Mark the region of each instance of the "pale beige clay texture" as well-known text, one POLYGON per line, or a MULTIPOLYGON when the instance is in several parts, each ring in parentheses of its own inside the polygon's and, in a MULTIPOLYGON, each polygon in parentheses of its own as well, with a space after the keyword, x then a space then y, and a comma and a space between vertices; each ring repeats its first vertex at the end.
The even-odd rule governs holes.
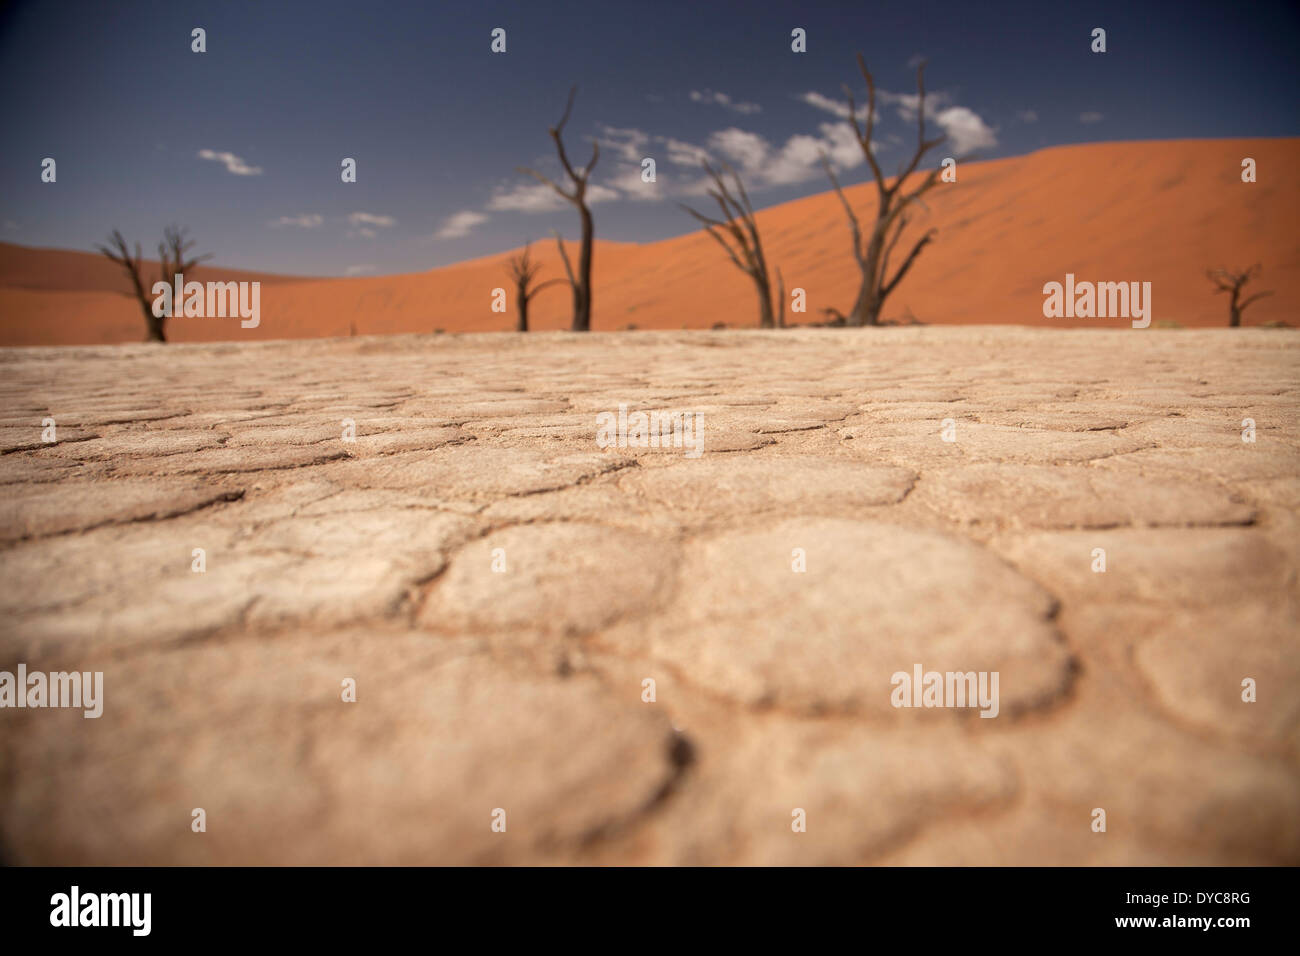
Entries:
POLYGON ((0 352, 0 670, 103 672, 103 717, 66 709, 0 709, 0 861, 25 864, 1300 864, 1300 338, 1286 331, 923 329, 425 336, 231 344, 20 349, 0 352), (704 452, 599 446, 596 416, 619 408, 699 412, 704 452), (999 673, 999 710, 892 707, 892 674, 923 669, 999 673), (42 441, 43 419, 55 419, 57 443, 42 441), (191 831, 193 809, 205 810, 207 832, 191 831), (1245 678, 1256 681, 1256 703, 1241 700, 1245 678))

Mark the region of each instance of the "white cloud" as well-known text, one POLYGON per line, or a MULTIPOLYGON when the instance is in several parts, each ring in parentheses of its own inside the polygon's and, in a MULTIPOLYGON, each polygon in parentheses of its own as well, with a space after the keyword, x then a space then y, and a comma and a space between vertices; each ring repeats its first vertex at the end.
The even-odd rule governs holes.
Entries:
POLYGON ((740 166, 743 171, 752 171, 762 167, 770 152, 770 146, 762 136, 732 127, 712 134, 708 141, 710 151, 719 153, 740 166))
POLYGON ((198 152, 198 158, 221 162, 226 167, 227 171, 235 175, 260 175, 263 170, 259 167, 249 166, 243 159, 230 152, 218 151, 203 149, 198 152))
MULTIPOLYGON (((806 92, 798 98, 805 103, 823 111, 830 113, 846 120, 849 118, 849 109, 847 101, 840 101, 816 92, 806 92)), ((867 110, 865 104, 857 104, 855 111, 859 120, 864 122, 867 115, 867 110)))
POLYGON ((376 271, 376 265, 352 265, 347 267, 344 272, 345 276, 352 277, 372 273, 376 271))
POLYGON ((846 169, 855 167, 864 161, 861 145, 853 129, 845 124, 824 123, 819 126, 822 137, 820 143, 834 166, 841 169, 846 169))
POLYGON ((374 214, 363 212, 354 212, 348 216, 348 224, 354 227, 364 224, 381 227, 390 227, 396 225, 396 219, 391 216, 374 214))
POLYGON ((1102 121, 1104 117, 1103 113, 1090 111, 1079 114, 1079 122, 1086 124, 1092 124, 1102 121))
MULTIPOLYGON (((920 95, 916 93, 894 93, 883 90, 877 90, 877 99, 882 104, 896 106, 899 118, 910 123, 916 121, 920 95)), ((950 95, 943 91, 931 91, 926 94, 925 102, 927 119, 932 119, 936 117, 940 109, 951 101, 950 95)))
POLYGON ((488 220, 488 216, 484 214, 470 210, 465 210, 454 214, 445 219, 441 228, 434 234, 434 238, 443 239, 461 238, 469 234, 474 227, 488 220))
POLYGON ((657 141, 663 142, 667 150, 667 159, 671 164, 699 167, 702 161, 708 158, 708 151, 702 148, 686 142, 669 137, 657 137, 657 141))
POLYGON ((815 178, 821 174, 821 156, 826 153, 834 166, 841 169, 853 168, 865 160, 853 131, 847 124, 829 122, 818 125, 819 135, 799 134, 791 137, 777 150, 760 135, 732 128, 714 133, 709 140, 709 152, 721 155, 740 167, 750 188, 796 184, 815 178))
POLYGON ((761 106, 754 103, 734 101, 728 94, 707 90, 701 91, 691 91, 689 97, 694 102, 710 105, 718 105, 744 115, 761 112, 761 106))
POLYGON ((507 190, 498 190, 488 202, 487 209, 493 211, 514 211, 530 213, 547 212, 563 208, 566 203, 549 185, 538 183, 531 184, 518 184, 507 190))
POLYGON ((957 155, 968 154, 975 150, 991 148, 997 146, 997 139, 995 134, 976 113, 966 107, 954 106, 939 112, 935 117, 936 122, 948 137, 947 143, 957 155))
POLYGON ((270 225, 274 227, 291 226, 302 228, 316 228, 323 224, 323 217, 318 214, 300 214, 296 216, 283 216, 276 220, 271 221, 270 225))
POLYGON ((824 123, 819 126, 821 137, 804 134, 792 136, 763 171, 763 180, 772 185, 796 184, 821 174, 821 157, 825 153, 836 169, 850 169, 862 163, 864 158, 855 134, 846 124, 824 123))
POLYGON ((708 176, 702 175, 675 188, 674 194, 681 197, 707 196, 710 190, 714 189, 715 185, 708 176))
MULTIPOLYGON (((969 107, 950 105, 951 96, 944 91, 935 91, 927 94, 925 102, 926 118, 939 126, 947 136, 949 142, 956 153, 963 154, 975 149, 990 148, 997 145, 996 133, 969 107)), ((877 89, 877 101, 882 104, 897 107, 897 117, 909 123, 916 122, 920 96, 915 93, 895 93, 877 89)), ((839 101, 815 92, 808 92, 799 98, 807 104, 845 119, 849 116, 847 102, 839 101)), ((866 117, 866 106, 858 105, 857 112, 860 120, 866 117)))
MULTIPOLYGON (((498 190, 488 202, 487 209, 491 211, 514 211, 528 213, 537 213, 553 211, 564 208, 568 205, 567 201, 560 197, 551 186, 541 183, 519 184, 507 189, 498 190)), ((586 199, 589 204, 618 199, 621 195, 615 190, 594 183, 587 186, 586 199)))
POLYGON ((607 126, 601 126, 600 142, 609 149, 626 160, 639 163, 645 155, 644 147, 650 143, 650 135, 635 128, 618 128, 607 126))
POLYGON ((608 185, 622 194, 623 198, 641 201, 656 201, 664 199, 664 193, 658 181, 654 182, 643 182, 642 177, 642 170, 639 164, 634 167, 625 167, 617 174, 607 180, 608 185))
MULTIPOLYGON (((600 141, 610 151, 620 158, 613 173, 605 178, 606 185, 626 198, 643 201, 654 201, 665 198, 657 183, 642 182, 641 176, 643 159, 647 158, 652 137, 646 132, 633 128, 617 128, 603 125, 600 129, 600 141)), ((589 188, 589 198, 598 187, 593 186, 589 188)))
POLYGON ((1038 114, 1033 110, 1021 110, 1016 113, 1018 119, 1022 122, 1028 124, 1038 122, 1038 114))
POLYGON ((809 135, 800 134, 790 138, 781 150, 763 170, 763 180, 770 184, 781 185, 797 183, 810 178, 811 172, 820 161, 823 145, 817 138, 809 135))

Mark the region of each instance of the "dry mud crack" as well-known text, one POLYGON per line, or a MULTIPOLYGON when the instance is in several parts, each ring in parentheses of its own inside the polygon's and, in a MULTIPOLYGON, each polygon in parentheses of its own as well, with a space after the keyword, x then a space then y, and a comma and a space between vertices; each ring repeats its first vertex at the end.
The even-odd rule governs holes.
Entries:
POLYGON ((1300 862, 1300 338, 1274 331, 1053 331, 989 328, 375 338, 233 345, 9 350, 0 354, 0 672, 103 672, 102 717, 67 708, 0 708, 0 858, 17 863, 774 863, 1243 864, 1300 862), (984 720, 978 707, 897 707, 891 677, 914 669, 998 674, 997 717, 984 720), (703 452, 597 444, 597 415, 619 409, 699 413, 703 452), (192 809, 202 807, 208 830, 191 832, 192 809))

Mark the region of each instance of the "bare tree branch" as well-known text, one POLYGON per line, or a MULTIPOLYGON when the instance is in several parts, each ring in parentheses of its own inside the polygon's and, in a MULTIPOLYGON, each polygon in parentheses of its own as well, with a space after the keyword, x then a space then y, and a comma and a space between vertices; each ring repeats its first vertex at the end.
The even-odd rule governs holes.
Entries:
POLYGON ((591 275, 594 225, 586 195, 589 178, 599 158, 599 142, 594 140, 591 160, 580 170, 575 169, 570 162, 563 140, 563 132, 572 112, 577 90, 575 86, 570 89, 564 112, 558 123, 549 129, 549 134, 555 145, 560 164, 572 186, 572 191, 567 191, 556 182, 530 168, 519 166, 519 172, 530 175, 552 188, 564 199, 578 208, 581 225, 581 242, 578 266, 576 272, 571 268, 561 240, 557 239, 573 293, 574 307, 572 326, 574 331, 586 331, 590 330, 592 297, 591 275))
POLYGON ((533 284, 542 266, 531 258, 531 242, 526 242, 520 253, 507 260, 506 270, 514 283, 518 316, 516 330, 522 332, 529 331, 528 311, 531 300, 542 290, 553 285, 565 283, 569 280, 555 278, 539 284, 533 284))
POLYGON ((900 283, 923 248, 930 243, 937 234, 937 230, 931 229, 919 240, 903 263, 892 281, 883 287, 882 298, 890 293, 900 283))
POLYGON ((516 171, 525 174, 533 176, 542 183, 551 187, 563 198, 567 201, 571 202, 575 202, 575 197, 564 191, 562 187, 544 175, 530 168, 524 167, 516 167, 516 171))
POLYGON ((568 284, 568 279, 554 278, 543 282, 533 288, 527 297, 530 301, 536 294, 550 286, 557 285, 563 285, 568 284))
POLYGON ((699 221, 705 226, 705 231, 721 246, 738 269, 748 272, 748 266, 740 261, 722 235, 716 232, 714 229, 725 228, 725 224, 710 218, 683 204, 678 203, 680 207, 699 221))
POLYGON ((859 220, 848 201, 835 174, 827 156, 824 152, 821 158, 823 167, 832 184, 849 220, 852 234, 854 256, 860 267, 865 265, 865 257, 859 220))
POLYGON ((576 287, 576 283, 573 271, 563 243, 563 239, 558 232, 554 233, 562 262, 566 273, 568 282, 576 287))
POLYGON ((779 266, 776 271, 778 287, 777 298, 778 308, 776 314, 777 327, 784 328, 786 324, 785 321, 786 297, 785 284, 779 266))
POLYGON ((1225 292, 1230 295, 1230 327, 1240 327, 1242 314, 1247 306, 1264 297, 1273 294, 1272 290, 1259 292, 1240 302, 1241 292, 1245 285, 1262 272, 1261 264, 1257 263, 1244 270, 1233 271, 1226 268, 1206 269, 1206 275, 1216 286, 1215 293, 1225 292))
POLYGON ((844 90, 848 100, 847 121, 873 174, 877 196, 874 224, 868 234, 853 209, 826 154, 821 157, 822 164, 849 220, 854 258, 862 274, 861 284, 848 321, 852 325, 875 325, 879 322, 886 297, 895 290, 909 271, 922 250, 933 240, 937 232, 932 229, 916 242, 896 274, 889 276, 891 255, 913 217, 905 214, 914 203, 926 210, 922 197, 941 181, 941 168, 934 168, 908 191, 908 181, 928 152, 945 142, 946 136, 926 139, 926 93, 923 62, 917 69, 917 145, 909 161, 900 165, 899 175, 887 183, 875 155, 872 141, 876 112, 876 83, 861 53, 856 56, 857 67, 867 87, 867 104, 864 122, 860 123, 852 90, 846 85, 844 90))
MULTIPOLYGON (((144 264, 140 242, 135 243, 134 256, 120 230, 114 229, 109 238, 109 244, 96 246, 99 252, 125 269, 131 282, 134 294, 145 317, 148 341, 166 342, 164 330, 166 316, 154 316, 153 303, 145 288, 144 264)), ((196 243, 187 237, 185 228, 173 225, 164 228, 164 236, 158 247, 161 281, 171 286, 176 274, 186 272, 211 256, 207 255, 187 257, 187 253, 196 243)))
POLYGON ((702 224, 705 230, 724 250, 734 265, 750 277, 754 283, 760 306, 760 328, 774 327, 771 297, 771 284, 752 205, 737 172, 727 164, 722 164, 721 169, 716 169, 705 159, 701 165, 714 184, 707 194, 715 200, 721 212, 722 219, 714 219, 684 204, 679 204, 681 208, 702 224), (735 190, 734 194, 728 187, 724 173, 731 175, 735 190))
POLYGON ((1240 303, 1238 308, 1243 311, 1247 306, 1260 299, 1274 294, 1274 290, 1269 290, 1261 292, 1249 297, 1240 303))

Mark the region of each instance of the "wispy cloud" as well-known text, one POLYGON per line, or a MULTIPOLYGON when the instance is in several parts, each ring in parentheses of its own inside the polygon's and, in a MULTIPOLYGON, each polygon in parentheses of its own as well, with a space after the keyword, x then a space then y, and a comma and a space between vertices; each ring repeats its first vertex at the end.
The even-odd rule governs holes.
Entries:
POLYGON ((353 277, 376 272, 376 266, 368 264, 362 265, 354 265, 348 266, 345 270, 344 275, 348 277, 353 277))
POLYGON ((612 152, 627 161, 639 163, 645 156, 645 148, 649 143, 651 138, 649 134, 634 128, 620 128, 601 125, 599 139, 604 151, 612 152))
POLYGON ((1079 122, 1086 124, 1093 124, 1102 121, 1104 117, 1103 113, 1090 111, 1079 114, 1079 122))
POLYGON ((615 190, 627 198, 635 200, 652 201, 661 199, 665 196, 656 183, 649 183, 642 180, 642 164, 645 158, 659 159, 652 154, 650 147, 653 137, 647 132, 633 128, 620 128, 603 125, 599 127, 599 138, 603 153, 614 156, 614 170, 602 178, 606 186, 615 190))
MULTIPOLYGON (((951 105, 951 95, 943 91, 935 91, 927 94, 925 106, 927 120, 931 120, 944 132, 953 151, 958 154, 966 154, 975 150, 991 148, 997 145, 996 132, 973 110, 965 106, 951 105)), ((910 123, 915 121, 920 103, 920 95, 913 93, 896 93, 877 89, 877 104, 896 107, 898 118, 910 123)), ((798 97, 805 103, 846 120, 850 117, 848 103, 814 92, 808 92, 798 97)), ((858 104, 855 113, 860 121, 865 121, 867 113, 866 105, 858 104)))
POLYGON ((349 238, 359 236, 363 238, 372 239, 376 238, 378 234, 376 228, 388 228, 396 225, 397 220, 393 216, 375 214, 364 212, 353 212, 347 218, 348 225, 352 227, 347 234, 349 238))
POLYGON ((706 149, 681 140, 669 137, 657 137, 655 141, 664 143, 667 153, 668 162, 678 165, 698 167, 703 160, 707 159, 709 155, 706 149))
POLYGON ((509 188, 499 189, 490 199, 486 208, 492 211, 510 211, 536 213, 558 210, 564 206, 565 202, 550 186, 540 183, 519 184, 509 188))
POLYGON ((702 91, 690 91, 689 98, 694 102, 710 105, 717 105, 741 114, 747 115, 760 112, 762 107, 755 103, 735 101, 727 94, 706 89, 702 91))
POLYGON ((771 151, 770 144, 760 135, 733 127, 713 133, 708 140, 708 147, 711 152, 719 153, 739 166, 742 171, 750 172, 760 169, 768 159, 771 151))
MULTIPOLYGON (((520 184, 498 190, 489 201, 486 208, 490 211, 512 211, 528 213, 538 213, 554 211, 567 207, 568 203, 558 195, 551 186, 541 183, 520 184)), ((612 189, 593 183, 587 187, 586 198, 588 203, 592 204, 619 198, 619 193, 612 189)))
POLYGON ((259 175, 263 172, 260 167, 251 166, 241 158, 230 152, 207 149, 202 149, 197 154, 200 159, 215 161, 222 163, 230 174, 245 176, 250 175, 259 175))
POLYGON ((396 220, 393 216, 373 214, 365 212, 353 212, 348 217, 348 222, 350 226, 368 225, 380 227, 391 227, 396 225, 396 220))
POLYGON ((621 193, 624 198, 640 201, 656 201, 664 199, 665 195, 657 180, 657 169, 655 182, 645 182, 642 178, 642 169, 639 164, 631 168, 624 166, 620 172, 606 180, 607 184, 621 193))
POLYGON ((803 182, 821 174, 821 155, 825 154, 836 169, 851 169, 864 162, 862 150, 852 130, 846 124, 824 123, 819 125, 820 136, 802 134, 791 137, 764 170, 765 179, 772 185, 783 185, 803 182))
MULTIPOLYGON (((738 169, 750 190, 799 184, 820 177, 823 155, 839 170, 852 169, 866 162, 852 128, 846 122, 821 122, 813 132, 796 134, 774 144, 759 133, 733 126, 712 132, 703 145, 667 136, 654 135, 637 128, 598 126, 598 137, 605 153, 615 159, 612 170, 607 169, 601 183, 588 186, 587 197, 590 203, 622 199, 647 201, 704 194, 710 186, 707 178, 699 175, 678 179, 671 175, 662 182, 646 183, 641 178, 641 163, 647 154, 656 159, 660 176, 667 167, 699 167, 702 161, 724 161, 738 169)), ((926 116, 947 135, 957 155, 997 145, 996 133, 970 108, 951 104, 948 95, 941 92, 926 97, 926 116)), ((488 212, 546 213, 564 209, 567 202, 545 183, 524 183, 501 184, 483 207, 488 212)), ((843 121, 849 118, 849 103, 809 91, 798 99, 843 121)), ((724 93, 696 90, 689 95, 694 102, 721 106, 742 113, 759 111, 755 104, 737 103, 724 93)), ((919 96, 878 91, 878 102, 896 108, 901 118, 915 120, 919 96)), ((437 237, 458 237, 479 223, 481 213, 466 211, 447 219, 437 237)), ((865 118, 865 105, 857 106, 858 118, 865 118)))
POLYGON ((1016 114, 1018 120, 1023 123, 1030 124, 1038 121, 1038 114, 1033 110, 1019 110, 1016 114))
POLYGON ((461 238, 468 235, 476 226, 481 224, 489 219, 487 215, 471 210, 464 210, 447 217, 438 231, 433 234, 435 239, 446 239, 461 238))
MULTIPOLYGON (((816 108, 846 120, 849 118, 848 102, 835 99, 814 91, 809 91, 797 97, 803 102, 816 108)), ((860 122, 865 120, 867 113, 865 104, 858 104, 855 111, 860 122)))
POLYGON ((976 150, 996 147, 998 142, 995 132, 974 111, 962 106, 953 106, 939 112, 935 117, 936 122, 947 136, 947 143, 956 155, 966 155, 976 150))
POLYGON ((270 222, 270 226, 277 227, 290 226, 302 228, 316 228, 323 224, 323 216, 316 214, 300 214, 296 216, 284 216, 270 222))
MULTIPOLYGON (((695 152, 713 160, 722 159, 738 168, 750 189, 796 184, 815 178, 821 174, 821 158, 824 153, 838 169, 850 169, 862 163, 864 159, 856 138, 847 124, 826 122, 818 125, 818 135, 800 134, 789 137, 779 148, 759 134, 733 127, 713 133, 708 139, 706 150, 679 143, 680 153, 695 152)), ((684 191, 688 193, 703 193, 708 180, 701 180, 684 191)))

